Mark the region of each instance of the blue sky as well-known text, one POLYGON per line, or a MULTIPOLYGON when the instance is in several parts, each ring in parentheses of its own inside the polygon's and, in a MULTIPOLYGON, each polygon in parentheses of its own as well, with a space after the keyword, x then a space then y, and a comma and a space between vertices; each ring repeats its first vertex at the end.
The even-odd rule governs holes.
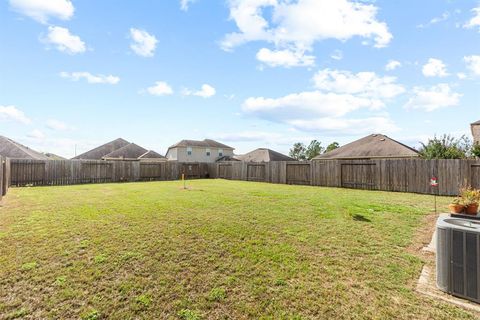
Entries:
POLYGON ((438 133, 469 134, 469 123, 480 119, 480 1, 411 0, 395 1, 262 0, 176 1, 10 0, 0 2, 0 133, 41 151, 52 152, 69 157, 95 146, 120 137, 162 153, 180 139, 217 139, 236 148, 236 153, 244 153, 258 147, 268 147, 287 153, 293 142, 317 139, 325 145, 333 141, 343 144, 371 133, 383 133, 413 146, 438 133))

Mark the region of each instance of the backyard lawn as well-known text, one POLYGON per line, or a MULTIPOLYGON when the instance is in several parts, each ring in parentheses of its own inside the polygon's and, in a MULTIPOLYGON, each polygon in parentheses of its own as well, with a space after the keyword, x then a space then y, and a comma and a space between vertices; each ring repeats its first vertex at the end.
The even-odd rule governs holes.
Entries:
MULTIPOLYGON (((307 319, 470 319, 473 315, 453 306, 418 295, 414 289, 425 259, 416 250, 426 217, 431 213, 433 197, 409 194, 217 180, 196 180, 188 183, 190 190, 183 190, 181 182, 161 182, 85 185, 61 187, 12 188, 0 207, 0 319, 28 318, 37 319, 307 319)), ((445 205, 449 200, 441 197, 440 204, 445 205)))

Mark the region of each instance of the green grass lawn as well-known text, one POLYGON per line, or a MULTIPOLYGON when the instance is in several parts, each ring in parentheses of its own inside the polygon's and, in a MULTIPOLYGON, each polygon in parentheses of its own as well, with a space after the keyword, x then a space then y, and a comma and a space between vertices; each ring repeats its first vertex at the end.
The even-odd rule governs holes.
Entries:
MULTIPOLYGON (((447 304, 418 295, 414 289, 423 264, 421 255, 412 250, 427 215, 431 213, 432 197, 408 194, 216 180, 189 181, 190 190, 183 190, 180 182, 163 182, 86 185, 60 187, 12 188, 0 207, 0 319, 26 318, 37 319, 288 319, 471 319, 473 315, 447 304)), ((444 206, 449 199, 442 198, 439 202, 444 206)))

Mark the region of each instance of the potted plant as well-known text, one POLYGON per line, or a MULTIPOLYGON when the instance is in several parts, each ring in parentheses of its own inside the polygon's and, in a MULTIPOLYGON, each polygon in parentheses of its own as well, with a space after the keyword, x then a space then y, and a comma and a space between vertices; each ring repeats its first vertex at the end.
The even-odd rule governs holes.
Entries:
POLYGON ((461 197, 455 197, 449 206, 450 212, 453 213, 457 214, 462 213, 465 211, 465 206, 461 197))
POLYGON ((465 213, 471 215, 477 215, 478 213, 479 203, 475 201, 467 200, 465 203, 465 213))
POLYGON ((462 188, 461 191, 461 197, 463 201, 463 205, 465 206, 465 213, 467 214, 474 215, 478 214, 479 205, 480 197, 480 190, 471 188, 472 187, 468 187, 466 188, 462 188))

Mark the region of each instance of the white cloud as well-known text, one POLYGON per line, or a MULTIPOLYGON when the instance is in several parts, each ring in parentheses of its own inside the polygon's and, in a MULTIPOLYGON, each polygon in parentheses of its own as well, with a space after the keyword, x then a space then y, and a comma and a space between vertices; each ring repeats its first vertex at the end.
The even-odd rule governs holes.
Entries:
POLYGON ((373 72, 360 72, 356 74, 346 71, 325 69, 316 73, 313 79, 316 88, 326 91, 358 95, 360 97, 364 97, 378 99, 389 99, 405 92, 404 87, 396 83, 396 78, 391 76, 380 77, 373 72))
POLYGON ((396 82, 396 77, 379 76, 372 72, 365 72, 353 73, 349 71, 342 71, 326 69, 318 72, 314 75, 313 80, 316 90, 290 94, 279 98, 251 97, 245 100, 242 106, 243 112, 247 115, 253 116, 270 121, 289 125, 296 129, 306 131, 322 131, 349 134, 367 133, 373 131, 389 132, 398 129, 385 112, 378 114, 378 110, 384 108, 387 101, 405 92, 405 88, 396 82), (370 116, 352 117, 353 112, 364 114, 370 112, 370 116), (376 115, 371 115, 373 110, 376 115))
POLYGON ((480 30, 480 6, 470 10, 472 11, 474 15, 464 26, 466 28, 472 28, 479 27, 479 32, 480 30))
POLYGON ((261 62, 271 67, 276 67, 281 66, 286 67, 309 66, 314 65, 315 57, 310 55, 305 55, 305 52, 299 51, 292 51, 287 49, 283 50, 271 50, 267 48, 261 48, 257 53, 256 58, 261 62))
POLYGON ((263 141, 275 141, 283 137, 283 135, 275 133, 270 132, 254 131, 245 131, 241 132, 232 133, 224 134, 216 134, 217 139, 224 141, 231 142, 240 142, 263 141))
POLYGON ((169 95, 173 94, 173 90, 169 84, 168 86, 168 83, 162 81, 159 81, 155 82, 155 85, 147 88, 147 92, 152 95, 160 96, 169 95))
POLYGON ((375 5, 345 0, 300 0, 295 2, 287 0, 230 0, 230 18, 235 21, 238 28, 238 32, 227 34, 221 43, 223 49, 229 51, 237 46, 250 41, 266 41, 275 45, 276 51, 288 49, 294 52, 306 52, 311 51, 315 42, 327 39, 336 39, 344 41, 356 36, 369 39, 373 39, 375 47, 384 47, 391 41, 392 37, 385 22, 379 22, 376 18, 378 9, 375 5), (264 11, 265 7, 271 9, 271 20, 267 17, 264 11))
POLYGON ((64 20, 68 20, 73 16, 74 12, 74 7, 70 0, 10 0, 10 5, 14 11, 18 12, 27 16, 41 23, 48 23, 49 18, 53 17, 58 18, 64 20))
POLYGON ((66 78, 71 80, 74 81, 78 81, 83 78, 89 83, 94 84, 117 84, 120 80, 120 78, 116 76, 110 75, 105 75, 97 74, 99 75, 94 75, 88 72, 61 72, 60 75, 62 78, 66 78))
POLYGON ((391 60, 386 64, 385 69, 387 71, 392 71, 402 66, 401 62, 400 62, 396 60, 391 60))
POLYGON ((480 75, 480 55, 470 55, 472 56, 468 56, 464 57, 464 60, 467 65, 467 67, 470 71, 476 75, 480 75))
POLYGON ((330 56, 332 59, 337 60, 342 60, 343 58, 343 52, 340 50, 335 50, 330 56))
POLYGON ((448 76, 447 69, 446 71, 446 66, 441 59, 430 58, 427 63, 423 66, 422 71, 423 75, 427 77, 444 77, 448 76))
POLYGON ((82 53, 86 51, 86 47, 85 43, 81 40, 79 36, 74 35, 66 28, 55 26, 48 26, 48 33, 47 37, 42 40, 46 43, 52 44, 60 51, 72 54, 82 53))
POLYGON ((186 11, 188 11, 190 4, 194 3, 197 0, 180 0, 180 6, 181 10, 186 11))
POLYGON ((378 106, 375 101, 367 98, 356 97, 350 94, 324 93, 317 91, 312 92, 305 92, 289 95, 275 99, 259 98, 250 98, 245 101, 242 107, 244 112, 248 115, 252 115, 266 120, 285 124, 289 125, 298 130, 305 131, 325 132, 343 134, 360 134, 374 132, 391 132, 398 129, 392 120, 387 116, 375 116, 364 118, 352 118, 347 115, 350 113, 362 109, 376 110, 378 106))
POLYGON ((41 131, 37 129, 36 129, 27 134, 27 137, 35 139, 37 139, 41 140, 46 138, 45 134, 41 131))
POLYGON ((432 18, 429 22, 425 24, 421 24, 416 27, 420 28, 425 28, 438 23, 448 20, 450 18, 450 14, 449 12, 445 12, 440 16, 432 18))
POLYGON ((461 72, 457 73, 457 75, 458 79, 462 80, 467 78, 467 75, 465 73, 461 72))
POLYGON ((422 109, 429 112, 442 108, 457 106, 459 102, 462 95, 453 91, 448 84, 443 83, 429 88, 415 87, 413 88, 414 96, 410 98, 405 107, 407 109, 422 109))
POLYGON ((66 131, 72 129, 70 126, 63 122, 55 119, 49 119, 46 124, 46 126, 50 129, 57 131, 66 131))
POLYGON ((130 48, 138 55, 145 57, 152 57, 156 48, 158 41, 155 36, 150 34, 146 31, 141 29, 131 28, 130 31, 130 36, 133 41, 130 45, 130 48))
POLYGON ((14 106, 1 106, 0 104, 0 120, 13 121, 19 122, 25 124, 30 124, 31 120, 24 114, 24 112, 18 109, 14 106))
POLYGON ((300 130, 309 131, 317 131, 327 132, 331 134, 354 135, 358 135, 375 132, 388 133, 399 131, 399 129, 392 119, 386 116, 376 116, 378 117, 358 118, 353 119, 347 118, 331 118, 327 117, 318 119, 306 120, 294 120, 289 122, 289 124, 300 130))
POLYGON ((188 89, 184 89, 182 92, 183 95, 187 96, 192 95, 201 97, 205 98, 209 98, 215 95, 216 93, 216 89, 210 85, 206 84, 203 84, 200 90, 196 91, 192 91, 188 89))
POLYGON ((325 116, 332 117, 341 117, 351 112, 362 108, 377 109, 382 106, 377 101, 367 98, 358 97, 349 94, 325 93, 318 91, 304 92, 291 94, 278 98, 252 97, 246 99, 242 107, 243 111, 248 114, 270 119, 278 120, 297 119, 301 119, 313 117, 321 117, 325 116))

